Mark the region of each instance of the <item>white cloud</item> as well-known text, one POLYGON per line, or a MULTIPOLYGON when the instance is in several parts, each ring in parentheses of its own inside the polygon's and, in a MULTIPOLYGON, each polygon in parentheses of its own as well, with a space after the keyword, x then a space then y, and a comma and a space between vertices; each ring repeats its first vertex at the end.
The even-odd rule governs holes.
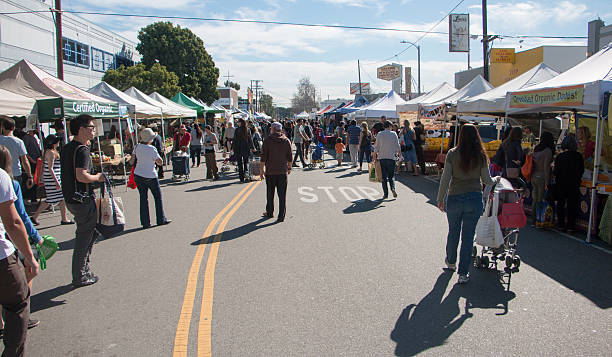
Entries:
POLYGON ((186 8, 195 4, 202 7, 204 2, 192 0, 115 0, 104 0, 102 3, 98 0, 79 0, 80 5, 90 5, 95 7, 116 8, 120 7, 123 8, 133 8, 156 9, 179 9, 186 8))

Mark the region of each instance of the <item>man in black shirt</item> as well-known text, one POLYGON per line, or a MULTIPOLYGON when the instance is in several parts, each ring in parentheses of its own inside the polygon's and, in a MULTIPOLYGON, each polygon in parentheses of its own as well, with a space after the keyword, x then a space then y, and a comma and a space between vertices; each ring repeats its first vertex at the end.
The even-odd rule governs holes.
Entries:
POLYGON ((416 139, 414 142, 415 146, 418 163, 421 169, 421 172, 424 176, 426 172, 425 169, 426 169, 424 159, 423 146, 425 143, 425 134, 423 124, 419 121, 415 121, 414 128, 416 139))
POLYGON ((385 117, 384 115, 380 117, 380 121, 373 125, 375 126, 372 127, 373 133, 373 135, 378 135, 376 134, 384 130, 384 124, 386 121, 386 115, 385 117))
POLYGON ((70 131, 74 136, 72 141, 64 146, 60 154, 61 169, 62 192, 68 209, 74 216, 76 224, 76 233, 72 264, 72 283, 74 287, 79 287, 94 284, 99 278, 89 271, 89 259, 97 234, 95 229, 97 220, 97 212, 92 184, 96 182, 102 182, 106 179, 101 173, 94 175, 90 174, 93 166, 90 156, 90 151, 87 144, 94 138, 95 128, 92 117, 88 115, 80 115, 70 121, 70 131))
MULTIPOLYGON (((154 124, 149 127, 156 133, 155 139, 154 137, 152 144, 156 149, 160 157, 161 157, 163 161, 165 157, 164 152, 164 146, 162 137, 158 134, 158 131, 157 124, 154 124)), ((163 165, 156 165, 159 180, 164 178, 164 169, 163 165)))

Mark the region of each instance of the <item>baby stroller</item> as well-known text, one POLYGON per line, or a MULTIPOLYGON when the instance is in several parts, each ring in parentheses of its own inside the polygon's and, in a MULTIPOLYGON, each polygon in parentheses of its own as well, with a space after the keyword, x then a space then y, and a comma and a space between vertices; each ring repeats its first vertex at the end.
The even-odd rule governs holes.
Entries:
POLYGON ((484 194, 486 205, 485 211, 479 221, 477 228, 476 244, 473 249, 473 261, 476 268, 485 269, 492 268, 498 271, 498 264, 504 261, 505 267, 503 271, 508 277, 507 285, 509 289, 511 274, 519 271, 521 260, 517 253, 519 229, 525 227, 527 220, 523 208, 523 202, 524 182, 518 182, 522 187, 516 188, 506 179, 499 177, 494 179, 495 183, 492 187, 487 187, 484 194), (500 229, 496 233, 490 228, 487 233, 497 235, 497 240, 490 237, 480 237, 479 233, 484 234, 481 225, 486 218, 492 219, 489 223, 499 222, 495 230, 500 229), (479 255, 477 245, 481 246, 479 255))
POLYGON ((323 145, 320 141, 315 147, 311 155, 311 163, 307 166, 310 168, 315 168, 318 163, 319 167, 320 168, 325 168, 325 164, 323 160, 323 145))
POLYGON ((182 179, 188 182, 190 173, 189 160, 189 156, 182 152, 178 151, 176 153, 177 155, 171 158, 173 173, 172 180, 175 181, 182 179))
POLYGON ((260 174, 261 170, 259 169, 261 168, 260 164, 261 162, 260 157, 255 156, 255 157, 250 158, 248 162, 248 169, 246 173, 245 172, 246 179, 247 181, 251 181, 257 179, 258 181, 260 174))

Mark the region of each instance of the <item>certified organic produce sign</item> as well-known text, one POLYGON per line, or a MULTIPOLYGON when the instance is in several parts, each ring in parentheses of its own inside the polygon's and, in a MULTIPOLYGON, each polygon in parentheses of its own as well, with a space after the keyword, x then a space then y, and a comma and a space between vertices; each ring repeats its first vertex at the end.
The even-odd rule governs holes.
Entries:
POLYGON ((113 112, 113 109, 116 113, 116 110, 110 104, 104 105, 98 103, 92 102, 80 102, 82 103, 72 102, 72 108, 75 113, 91 113, 104 115, 104 114, 113 112))
POLYGON ((510 103, 510 108, 523 108, 543 106, 578 106, 583 104, 584 86, 582 85, 573 86, 551 89, 546 89, 522 92, 515 94, 511 94, 510 103))

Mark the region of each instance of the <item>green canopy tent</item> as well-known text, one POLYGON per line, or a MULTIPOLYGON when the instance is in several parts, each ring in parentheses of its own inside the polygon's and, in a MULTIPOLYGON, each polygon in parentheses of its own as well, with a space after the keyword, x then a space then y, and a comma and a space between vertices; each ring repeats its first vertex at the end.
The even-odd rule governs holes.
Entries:
POLYGON ((206 108, 199 103, 195 101, 194 101, 187 96, 181 92, 180 92, 170 99, 176 103, 186 107, 197 111, 197 116, 203 118, 206 112, 207 112, 206 108))

